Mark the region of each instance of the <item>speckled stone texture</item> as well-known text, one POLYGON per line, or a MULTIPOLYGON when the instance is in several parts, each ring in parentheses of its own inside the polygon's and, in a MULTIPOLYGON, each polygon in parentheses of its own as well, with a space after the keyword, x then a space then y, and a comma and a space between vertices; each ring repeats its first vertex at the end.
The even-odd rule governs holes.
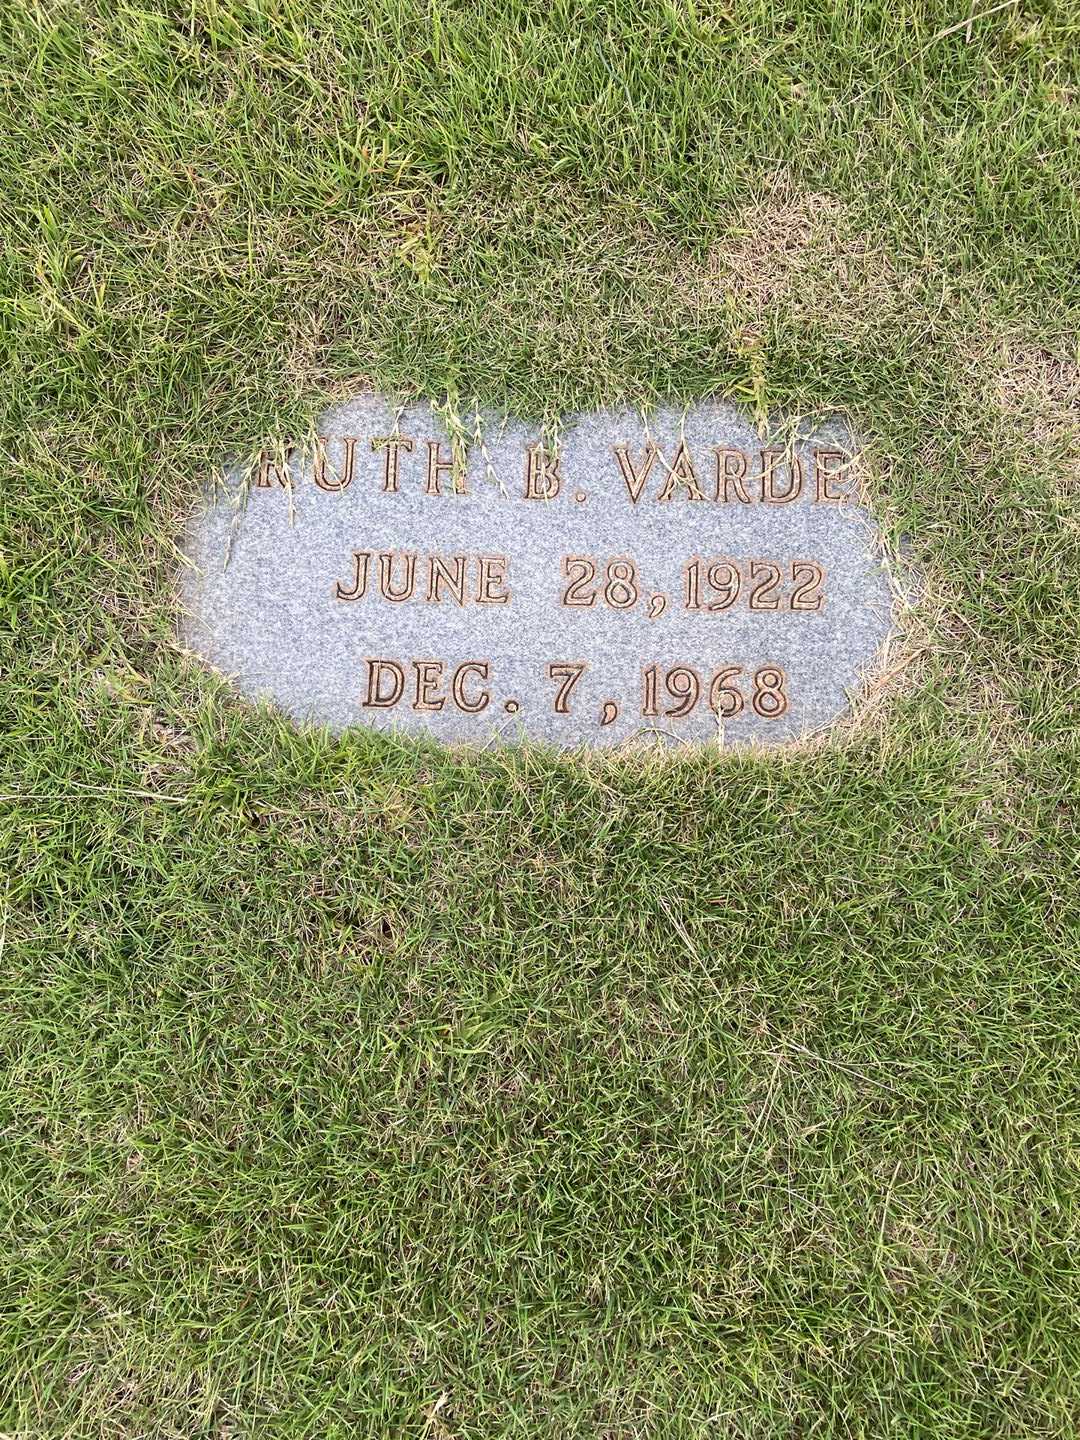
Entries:
POLYGON ((285 485, 274 464, 226 474, 194 521, 186 545, 184 642, 252 697, 266 697, 292 717, 342 730, 357 724, 431 735, 452 742, 533 739, 563 746, 610 745, 637 737, 722 744, 788 741, 827 724, 847 710, 850 694, 873 676, 892 622, 892 592, 870 516, 857 504, 852 438, 836 423, 763 437, 735 407, 710 402, 644 417, 633 411, 581 415, 565 421, 556 446, 534 453, 530 499, 530 449, 541 442, 540 429, 485 414, 464 417, 467 460, 454 471, 448 429, 425 403, 401 407, 367 394, 327 413, 316 430, 326 444, 292 452, 285 485), (444 562, 433 583, 431 556, 444 562))

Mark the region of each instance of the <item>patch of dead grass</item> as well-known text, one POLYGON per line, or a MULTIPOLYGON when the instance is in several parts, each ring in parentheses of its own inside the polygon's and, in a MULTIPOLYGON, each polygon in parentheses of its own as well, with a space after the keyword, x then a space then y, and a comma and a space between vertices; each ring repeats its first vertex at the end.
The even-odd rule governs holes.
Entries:
POLYGON ((770 177, 760 193, 745 203, 728 235, 701 258, 682 263, 679 290, 693 310, 703 317, 718 310, 726 311, 749 341, 761 339, 771 312, 782 311, 799 318, 848 329, 858 320, 879 313, 899 293, 899 281, 880 242, 860 231, 846 207, 838 198, 798 187, 785 172, 770 177))
POLYGON ((992 369, 989 397, 1009 428, 1020 431, 1025 445, 1051 458, 1060 485, 1067 492, 1080 493, 1080 363, 1076 356, 1063 353, 1063 347, 1048 348, 1041 344, 1008 341, 1001 346, 997 364, 992 369))

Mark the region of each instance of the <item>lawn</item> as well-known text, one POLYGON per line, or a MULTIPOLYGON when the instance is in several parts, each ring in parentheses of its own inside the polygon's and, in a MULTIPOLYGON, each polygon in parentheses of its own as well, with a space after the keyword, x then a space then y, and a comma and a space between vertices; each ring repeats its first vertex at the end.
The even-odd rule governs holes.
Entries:
POLYGON ((15 0, 2 13, 1 253, 0 876, 0 1226, 0 1435, 120 1440, 542 1437, 1070 1438, 1080 1426, 1079 1044, 1080 1030, 1080 354, 1080 15, 1071 0, 1007 4, 516 0, 204 0, 15 0), (867 444, 869 488, 881 529, 920 579, 889 674, 842 727, 792 749, 597 758, 528 748, 459 753, 356 731, 338 740, 249 707, 177 643, 177 539, 222 455, 305 433, 329 401, 364 388, 547 420, 600 405, 731 397, 759 414, 844 414, 867 444))

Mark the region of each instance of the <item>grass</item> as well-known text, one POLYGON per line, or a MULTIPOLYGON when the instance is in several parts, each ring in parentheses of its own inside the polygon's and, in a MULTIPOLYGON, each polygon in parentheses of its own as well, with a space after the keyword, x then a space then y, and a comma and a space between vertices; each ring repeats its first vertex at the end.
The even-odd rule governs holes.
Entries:
POLYGON ((2 489, 2 956, 0 1432, 22 1437, 666 1436, 1073 1437, 1080 1413, 1077 1160, 1080 423, 1076 397, 1080 21, 1066 0, 965 11, 942 4, 481 3, 22 3, 4 10, 0 294, 2 489), (330 399, 362 384, 531 415, 718 392, 773 411, 845 410, 872 447, 880 523, 925 575, 907 666, 858 722, 800 750, 663 761, 583 760, 530 750, 466 755, 354 733, 339 743, 248 708, 176 650, 173 593, 178 527, 222 452, 303 432, 330 399))

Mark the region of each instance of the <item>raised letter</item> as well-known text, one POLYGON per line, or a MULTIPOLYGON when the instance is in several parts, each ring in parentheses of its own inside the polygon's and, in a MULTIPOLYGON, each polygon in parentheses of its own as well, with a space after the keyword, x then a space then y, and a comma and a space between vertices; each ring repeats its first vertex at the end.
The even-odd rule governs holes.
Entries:
POLYGON ((614 446, 614 452, 618 461, 622 475, 632 502, 636 504, 650 475, 659 452, 655 444, 649 442, 646 447, 639 472, 635 472, 626 444, 614 446))
POLYGON ((448 561, 436 555, 432 555, 429 560, 429 578, 427 600, 438 602, 442 598, 440 592, 444 584, 448 587, 460 606, 465 606, 466 558, 463 554, 454 556, 448 561), (450 563, 455 567, 451 573, 450 563))
POLYGON ((342 442, 344 449, 344 461, 340 479, 336 481, 328 477, 326 464, 328 440, 324 437, 317 437, 313 469, 313 474, 316 486, 325 491, 333 493, 346 489, 353 480, 355 448, 358 442, 358 437, 345 437, 342 442))
POLYGON ((743 482, 748 468, 748 460, 745 453, 738 450, 715 447, 716 463, 716 499, 727 503, 730 498, 730 491, 733 486, 737 497, 741 503, 748 504, 752 502, 743 482))
POLYGON ((524 499, 553 500, 560 492, 562 481, 559 455, 549 454, 542 445, 535 445, 528 448, 526 458, 524 499))
POLYGON ((750 560, 750 578, 759 582, 750 588, 748 604, 751 610, 759 610, 776 611, 780 606, 780 600, 777 592, 781 579, 781 572, 776 565, 766 560, 750 560))
POLYGON ((480 691, 476 699, 470 702, 466 697, 464 691, 464 679, 469 672, 475 673, 481 680, 488 680, 490 673, 490 662, 465 662, 458 667, 453 676, 452 687, 453 700, 458 709, 466 713, 478 713, 485 709, 490 701, 490 692, 486 690, 480 691))
POLYGON ((575 686, 587 668, 587 663, 550 663, 547 667, 548 679, 562 681, 554 699, 554 711, 562 715, 570 714, 570 696, 575 686))
POLYGON ((399 456, 401 449, 410 454, 414 447, 414 441, 410 438, 394 436, 390 437, 376 437, 371 439, 371 448, 373 452, 385 447, 384 476, 383 492, 398 493, 400 468, 399 456))
POLYGON ((379 555, 380 575, 380 589, 384 598, 395 603, 406 601, 411 598, 414 591, 416 555, 410 552, 400 552, 404 566, 404 579, 402 585, 395 591, 393 587, 393 565, 395 552, 386 552, 379 555))
POLYGON ((817 449, 815 453, 815 468, 816 498, 817 502, 832 501, 839 501, 845 498, 846 492, 835 490, 830 486, 830 479, 838 478, 846 472, 850 463, 848 458, 843 452, 817 449))
POLYGON ((705 497, 698 484, 691 457, 684 442, 680 443, 673 462, 669 468, 667 477, 657 499, 661 502, 670 500, 677 485, 681 484, 686 486, 689 500, 704 500, 705 497))
POLYGON ((291 483, 290 464, 295 450, 295 446, 286 446, 283 452, 265 450, 261 453, 256 479, 256 488, 271 488, 275 482, 280 486, 288 489, 291 483), (277 454, 282 454, 283 464, 278 464, 277 454))
POLYGON ((441 477, 443 473, 453 472, 454 492, 459 495, 467 493, 464 463, 457 463, 456 450, 453 446, 450 459, 443 458, 443 443, 439 441, 427 440, 428 458, 427 477, 425 494, 441 496, 441 477))
POLYGON ((445 696, 439 696, 435 693, 443 678, 443 662, 437 660, 413 661, 416 678, 416 688, 415 699, 412 709, 419 711, 441 711, 445 704, 445 696))
POLYGON ((482 604, 499 604, 509 602, 510 592, 504 589, 500 594, 497 587, 505 583, 509 561, 506 556, 488 555, 479 555, 477 559, 477 601, 482 604))
POLYGON ((395 661, 379 659, 368 659, 368 678, 367 697, 361 704, 368 708, 390 708, 399 701, 403 692, 405 680, 403 667, 395 661), (391 677, 391 690, 389 694, 384 694, 382 688, 382 679, 385 673, 391 677))
POLYGON ((356 601, 366 593, 370 556, 370 552, 353 552, 355 567, 354 581, 351 589, 346 592, 340 581, 336 582, 335 589, 335 599, 342 601, 356 601))
POLYGON ((774 449, 766 449, 761 452, 762 473, 761 478, 761 493, 763 502, 771 504, 784 504, 795 500, 801 493, 803 485, 803 467, 800 459, 792 453, 790 457, 789 474, 790 478, 787 490, 782 493, 777 493, 775 477, 779 462, 783 459, 786 452, 774 449))
POLYGON ((794 561, 791 568, 792 580, 799 582, 790 598, 790 610, 795 611, 817 611, 822 609, 824 601, 822 589, 825 577, 825 569, 813 561, 794 561))

